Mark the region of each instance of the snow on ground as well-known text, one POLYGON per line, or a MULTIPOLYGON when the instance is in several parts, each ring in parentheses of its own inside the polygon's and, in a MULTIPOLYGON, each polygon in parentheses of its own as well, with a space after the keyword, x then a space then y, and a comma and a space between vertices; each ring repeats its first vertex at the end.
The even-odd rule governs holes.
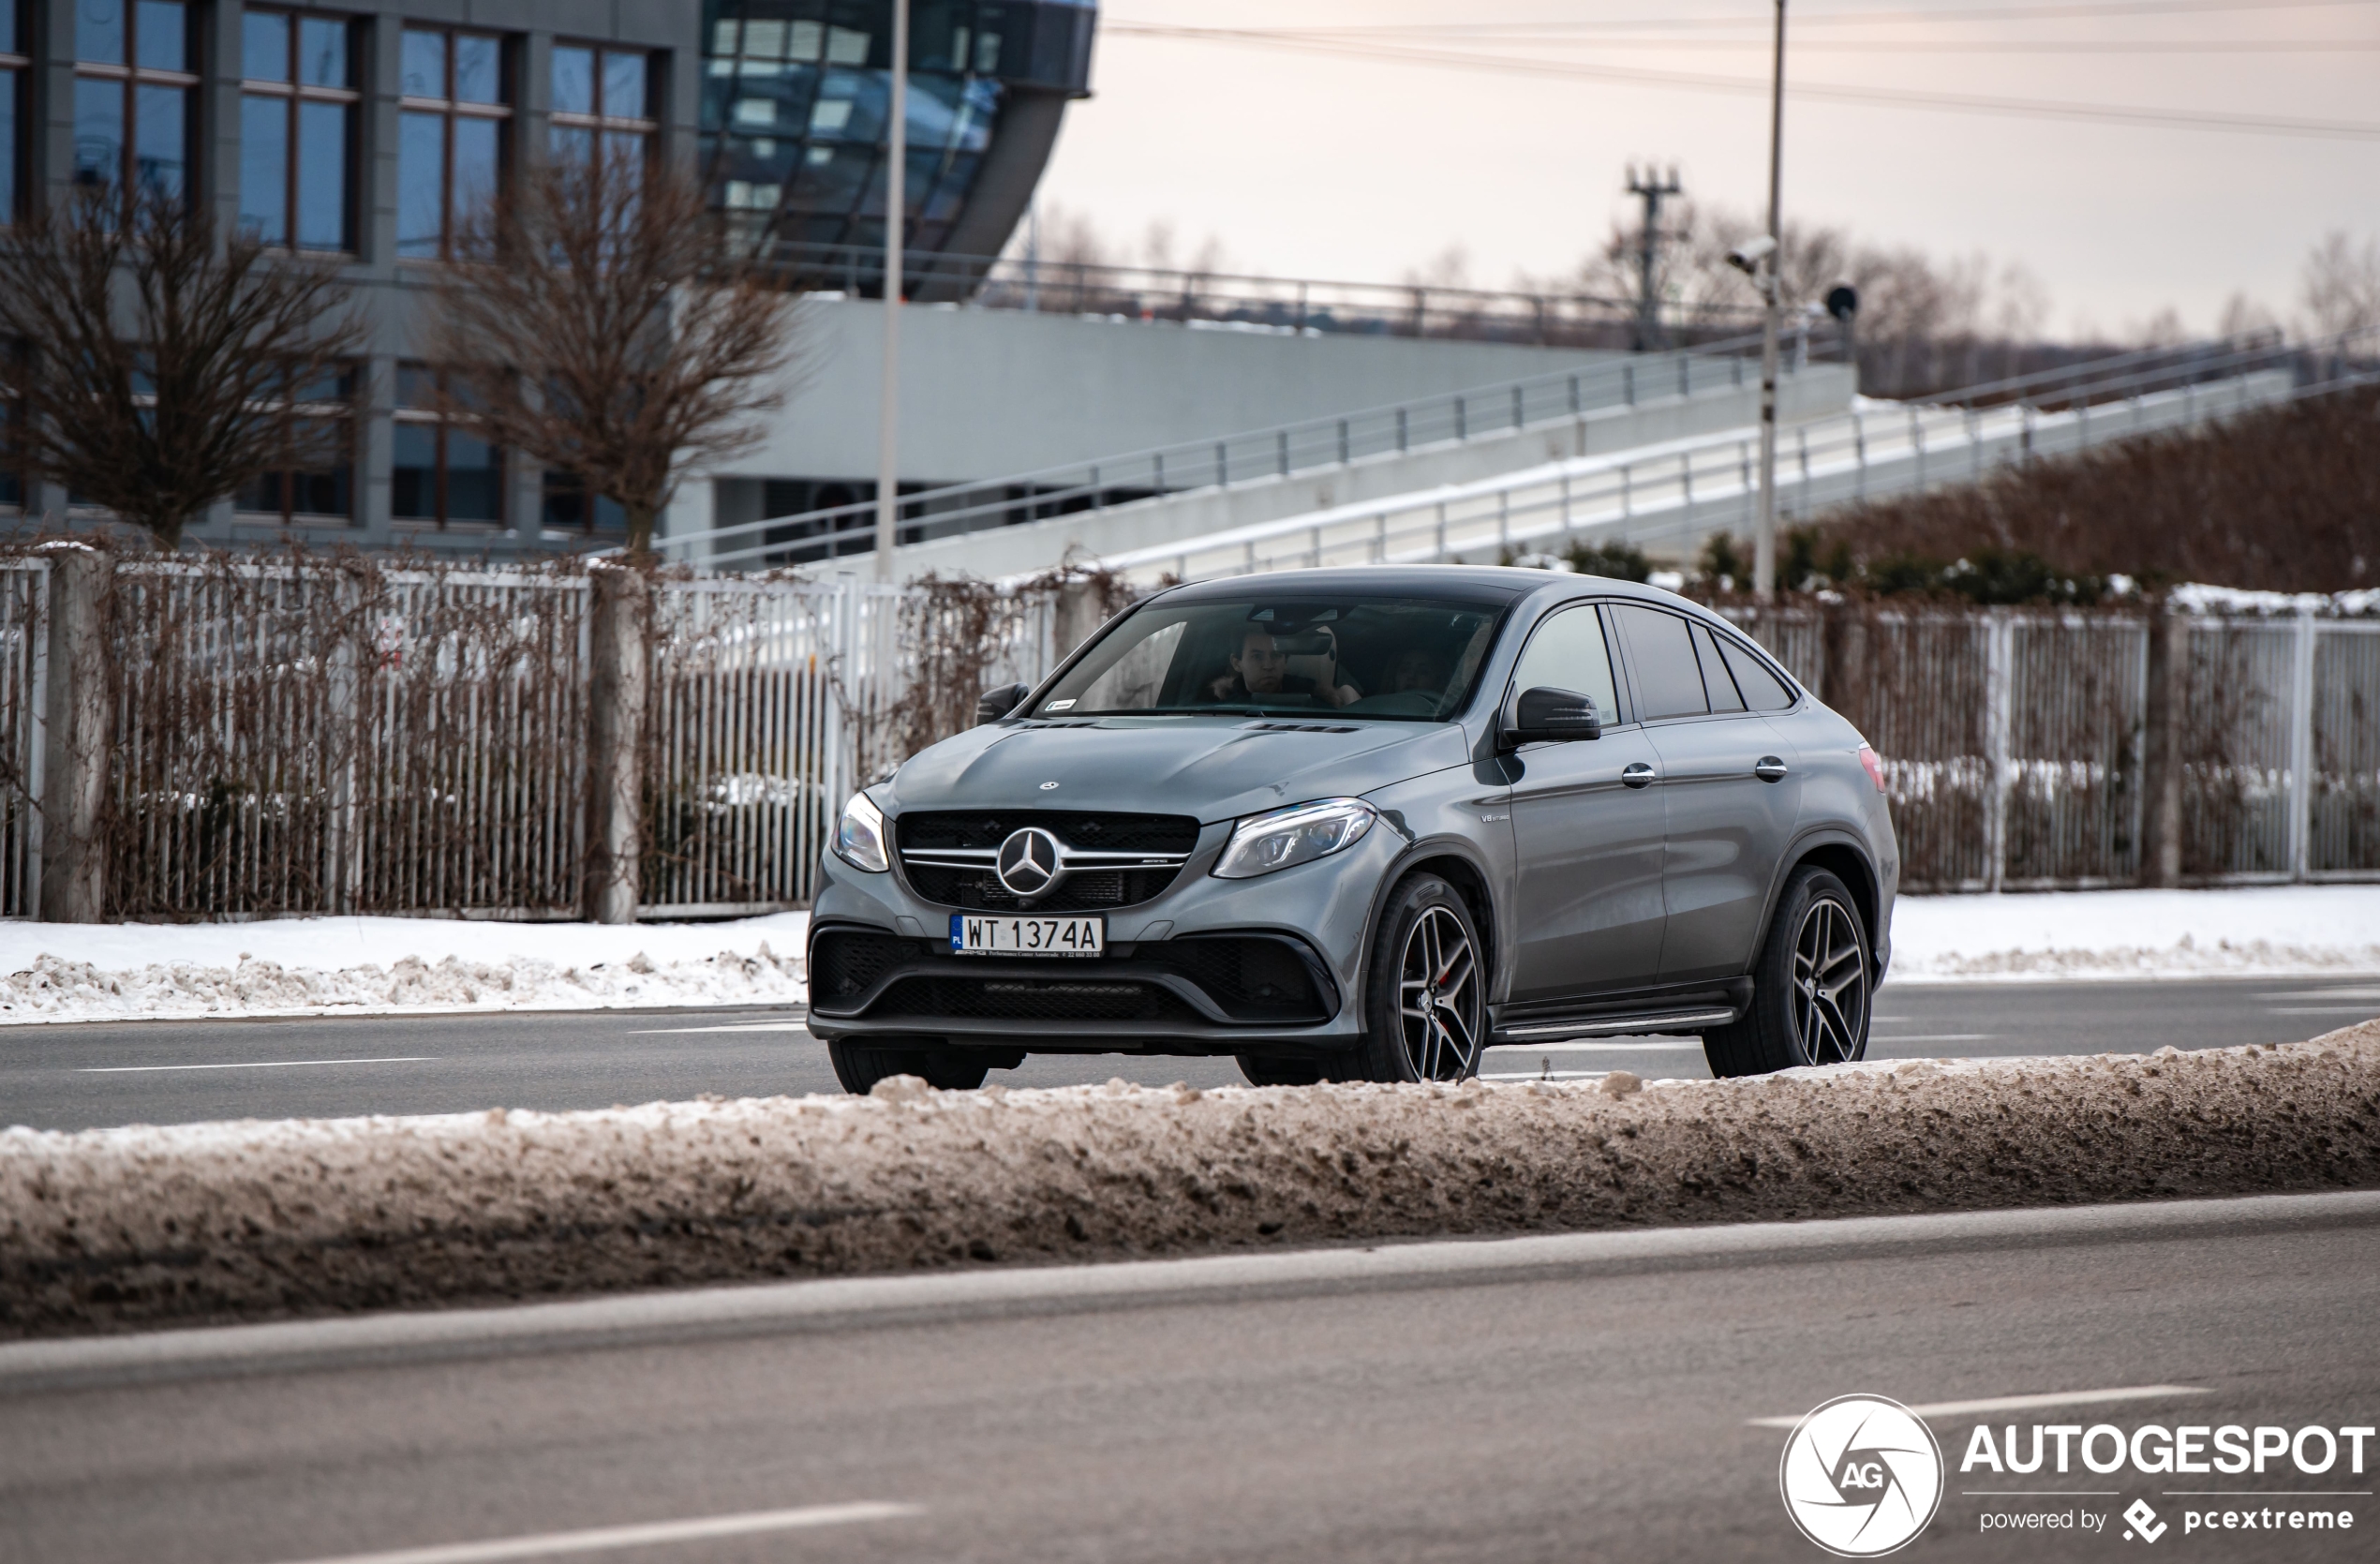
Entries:
MULTIPOLYGON (((92 925, 0 923, 0 1022, 523 1008, 557 1009, 791 1003, 806 999, 801 962, 808 915, 796 913, 724 922, 611 926, 373 917, 298 918, 231 924, 92 925)), ((2179 891, 2122 891, 1902 898, 1897 905, 1892 978, 1895 982, 2380 973, 2380 885, 2179 891)))
POLYGON ((1895 913, 1891 981, 2270 976, 2296 974, 2380 973, 2380 884, 2182 890, 2127 890, 1900 898, 1895 913))
POLYGON ((0 1129, 0 1337, 839 1274, 1145 1257, 1260 1246, 2369 1187, 2380 1183, 2380 1021, 2308 1043, 2138 1055, 1877 1063, 1735 1080, 1649 1082, 1618 1071, 1598 1082, 1198 1089, 1108 1086, 942 1093, 900 1076, 865 1097, 720 1098, 574 1113, 512 1112, 112 1128, 70 1133, 0 1129))
POLYGON ((522 1008, 564 1009, 799 1002, 807 997, 801 964, 808 914, 793 913, 725 922, 622 926, 375 917, 295 918, 226 924, 123 925, 0 923, 0 1022, 522 1008))

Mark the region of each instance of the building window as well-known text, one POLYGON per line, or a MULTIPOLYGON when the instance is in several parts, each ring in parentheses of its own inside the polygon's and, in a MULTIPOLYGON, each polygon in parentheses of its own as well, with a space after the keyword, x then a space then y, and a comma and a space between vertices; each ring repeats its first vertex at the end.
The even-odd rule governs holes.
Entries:
POLYGON ((245 229, 268 245, 320 251, 352 249, 350 182, 357 107, 350 22, 342 18, 248 9, 243 16, 243 73, 240 216, 245 229))
POLYGON ((23 186, 22 156, 26 140, 23 130, 26 80, 30 63, 24 31, 27 24, 20 0, 0 0, 0 223, 13 222, 20 215, 20 193, 23 186))
POLYGON ((500 451, 439 413, 435 373, 421 365, 404 365, 398 371, 392 490, 392 514, 396 520, 437 524, 501 524, 504 518, 504 464, 500 451))
POLYGON ((625 532, 627 524, 625 509, 617 501, 602 496, 590 494, 576 474, 549 469, 543 475, 543 527, 549 531, 593 533, 625 532))
MULTIPOLYGON (((888 144, 888 40, 867 30, 755 12, 788 8, 781 0, 748 0, 741 15, 715 15, 705 41, 702 147, 716 206, 728 212, 731 232, 749 245, 769 237, 782 259, 829 261, 840 246, 881 246, 888 144)), ((1003 84, 990 74, 1001 61, 1001 36, 972 30, 965 18, 989 27, 975 7, 920 9, 910 60, 905 248, 932 251, 944 245, 977 176, 1003 103, 1003 84)))
POLYGON ((500 39, 490 35, 408 28, 402 34, 400 68, 402 101, 398 153, 397 253, 405 259, 438 259, 451 254, 457 227, 473 217, 495 194, 501 168, 511 100, 500 39))
POLYGON ((651 112, 648 59, 644 52, 597 49, 586 45, 558 44, 553 52, 550 148, 557 160, 583 162, 600 147, 606 161, 621 160, 630 168, 641 167, 657 127, 651 112))
POLYGON ((178 0, 79 0, 75 7, 74 155, 77 182, 87 186, 151 189, 176 196, 186 194, 191 108, 198 78, 191 70, 189 7, 178 0))
POLYGON ((347 522, 353 518, 353 405, 356 378, 352 369, 333 370, 298 390, 283 406, 284 412, 298 425, 300 461, 290 469, 265 473, 240 489, 233 499, 242 519, 272 518, 284 522, 325 521, 347 522))

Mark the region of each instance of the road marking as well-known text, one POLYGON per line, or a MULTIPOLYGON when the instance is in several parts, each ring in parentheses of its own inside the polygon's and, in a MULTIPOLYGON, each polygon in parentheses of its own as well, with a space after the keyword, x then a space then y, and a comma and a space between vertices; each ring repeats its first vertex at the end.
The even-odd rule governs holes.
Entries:
POLYGON ((2320 1006, 2268 1006, 2266 1013, 2280 1016, 2301 1015, 2311 1016, 2349 1014, 2369 1016, 2375 1013, 2373 1005, 2368 1005, 2320 1006))
POLYGON ((629 1035, 675 1035, 715 1033, 769 1033, 808 1032, 807 1023, 796 1022, 737 1024, 666 1029, 651 1029, 630 1032, 629 1035))
MULTIPOLYGON (((1950 1418, 2055 1407, 2093 1405, 2123 1401, 2164 1398, 2209 1393, 2205 1388, 2170 1385, 2153 1385, 2072 1392, 2030 1394, 1910 1406, 1909 1410, 1922 1417, 1950 1418)), ((1748 1419, 1749 1426, 1793 1428, 1804 1415, 1748 1419)))
POLYGON ((2380 1000, 2380 988, 2367 987, 2336 987, 2265 992, 2255 996, 2266 1000, 2300 1000, 2322 999, 2347 1000, 2380 1000))
POLYGON ((437 1062, 436 1056, 385 1056, 387 1057, 203 1064, 189 1064, 141 1066, 82 1067, 77 1073, 151 1073, 155 1072, 253 1068, 265 1068, 413 1062, 437 1062))
POLYGON ((1480 1080, 1599 1080, 1613 1072, 1608 1069, 1507 1069, 1507 1071, 1480 1071, 1480 1080))
POLYGON ((2120 1491, 2060 1490, 1964 1490, 1961 1497, 2119 1497, 2120 1491))
POLYGON ((1565 1041, 1546 1043, 1511 1043, 1488 1045, 1492 1050, 1543 1053, 1582 1053, 1617 1051, 1700 1051, 1703 1046, 1698 1039, 1673 1042, 1614 1042, 1565 1041))
POLYGON ((1870 1042, 1932 1043, 1937 1042, 1966 1042, 1990 1040, 1997 1035, 1966 1034, 1908 1035, 1883 1035, 1871 1033, 1870 1042))
POLYGON ((2165 1497, 2374 1497, 2373 1491, 2246 1490, 2240 1491, 2216 1490, 2170 1490, 2163 1492, 2165 1497))
POLYGON ((305 1564, 485 1564, 490 1561, 536 1558, 586 1552, 605 1551, 922 1515, 924 1507, 913 1504, 863 1501, 534 1535, 478 1542, 439 1545, 310 1560, 305 1564))

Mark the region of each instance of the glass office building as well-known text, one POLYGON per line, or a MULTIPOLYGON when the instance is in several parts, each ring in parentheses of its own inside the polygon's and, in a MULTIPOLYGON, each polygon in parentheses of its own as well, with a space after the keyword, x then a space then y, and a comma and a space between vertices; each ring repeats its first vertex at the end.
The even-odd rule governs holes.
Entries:
MULTIPOLYGON (((239 0, 0 0, 0 228, 84 185, 135 185, 176 192, 274 247, 342 261, 370 339, 360 360, 305 395, 306 416, 334 425, 339 456, 321 470, 270 474, 223 503, 190 535, 208 544, 262 542, 291 533, 314 543, 513 552, 610 543, 621 518, 574 482, 440 422, 417 339, 420 301, 462 224, 529 160, 588 148, 682 159, 704 175, 732 239, 783 267, 790 282, 880 291, 886 177, 892 0, 519 0, 501 6, 394 0, 329 7, 239 0)), ((1095 9, 1073 0, 913 0, 906 188, 915 298, 963 294, 968 268, 934 270, 933 257, 997 255, 1020 217, 1049 154, 1065 103, 1086 92, 1095 9)), ((0 528, 83 517, 68 497, 0 469, 0 528)))

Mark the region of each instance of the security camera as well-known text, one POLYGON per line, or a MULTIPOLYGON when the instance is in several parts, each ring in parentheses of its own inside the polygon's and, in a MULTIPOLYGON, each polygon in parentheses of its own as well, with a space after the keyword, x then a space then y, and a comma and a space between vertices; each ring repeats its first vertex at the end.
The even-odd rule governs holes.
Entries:
POLYGON ((1748 276, 1755 275, 1761 262, 1775 251, 1778 243, 1772 237, 1763 235, 1748 241, 1731 249, 1727 256, 1727 262, 1748 276))

